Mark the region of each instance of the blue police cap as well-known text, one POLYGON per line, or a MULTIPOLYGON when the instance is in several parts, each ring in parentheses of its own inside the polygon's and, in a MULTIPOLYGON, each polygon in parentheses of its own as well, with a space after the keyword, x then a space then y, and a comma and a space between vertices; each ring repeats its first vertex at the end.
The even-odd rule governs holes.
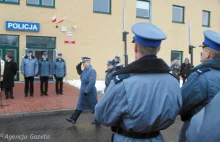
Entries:
POLYGON ((90 61, 91 59, 88 57, 82 57, 82 62, 90 61))
POLYGON ((62 53, 60 52, 58 52, 58 56, 62 56, 62 53))
POLYGON ((107 65, 113 65, 115 64, 111 61, 108 61, 107 65))
POLYGON ((135 24, 132 26, 132 32, 135 34, 134 39, 135 42, 143 46, 145 46, 153 48, 160 47, 162 40, 165 40, 167 37, 165 33, 160 29, 154 25, 153 25, 149 23, 144 22, 140 22, 135 24))
POLYGON ((32 51, 31 50, 27 50, 27 53, 32 53, 32 51))
POLYGON ((43 52, 42 56, 43 54, 43 56, 47 56, 47 52, 43 52))
POLYGON ((202 45, 199 46, 201 47, 207 47, 207 46, 218 51, 220 51, 220 34, 214 31, 210 30, 206 30, 205 32, 204 30, 204 37, 205 37, 204 41, 202 45))
POLYGON ((120 56, 115 56, 115 58, 120 59, 120 56))

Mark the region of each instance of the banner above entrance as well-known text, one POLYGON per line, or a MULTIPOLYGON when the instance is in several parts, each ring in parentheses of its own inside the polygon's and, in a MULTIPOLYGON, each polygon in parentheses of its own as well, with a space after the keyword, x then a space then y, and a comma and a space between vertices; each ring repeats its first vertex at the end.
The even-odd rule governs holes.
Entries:
POLYGON ((6 30, 15 31, 22 31, 35 32, 39 32, 40 30, 40 23, 24 22, 10 21, 6 21, 6 30))

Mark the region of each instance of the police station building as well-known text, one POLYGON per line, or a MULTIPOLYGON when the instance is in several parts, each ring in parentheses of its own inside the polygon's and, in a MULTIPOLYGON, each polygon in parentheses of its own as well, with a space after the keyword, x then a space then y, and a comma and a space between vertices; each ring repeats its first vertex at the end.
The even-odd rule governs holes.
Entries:
MULTIPOLYGON (((62 52, 67 64, 67 80, 78 79, 79 77, 76 71, 76 66, 81 60, 81 56, 86 56, 91 57, 92 66, 97 70, 97 79, 104 79, 107 61, 113 59, 115 55, 121 56, 121 62, 124 63, 124 44, 122 40, 123 22, 124 18, 125 25, 125 30, 129 32, 127 39, 128 47, 128 51, 129 63, 135 60, 132 41, 133 34, 130 27, 137 22, 149 22, 150 15, 152 19, 152 23, 161 28, 167 35, 167 40, 163 42, 159 56, 165 60, 170 66, 173 62, 177 58, 181 64, 185 57, 190 57, 188 49, 189 43, 195 46, 200 45, 203 41, 203 31, 209 29, 220 32, 220 0, 211 0, 207 1, 201 0, 194 1, 190 0, 150 0, 137 0, 125 0, 125 17, 123 18, 123 0, 86 0, 88 1, 79 0, 0 0, 0 54, 3 58, 7 53, 14 54, 13 58, 19 64, 19 70, 22 57, 27 49, 33 50, 33 55, 40 59, 43 51, 47 51, 49 60, 52 62, 56 57, 56 52, 62 52)), ((194 65, 200 64, 200 55, 201 49, 197 47, 194 51, 194 65)), ((14 79, 18 81, 24 81, 20 73, 14 79)))

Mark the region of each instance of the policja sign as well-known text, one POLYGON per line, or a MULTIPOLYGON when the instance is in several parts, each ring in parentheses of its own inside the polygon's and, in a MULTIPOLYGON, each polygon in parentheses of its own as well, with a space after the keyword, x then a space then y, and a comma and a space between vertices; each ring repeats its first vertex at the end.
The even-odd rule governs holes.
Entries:
POLYGON ((23 22, 10 21, 6 21, 6 30, 15 31, 22 31, 35 32, 39 32, 40 30, 40 25, 39 23, 23 22))

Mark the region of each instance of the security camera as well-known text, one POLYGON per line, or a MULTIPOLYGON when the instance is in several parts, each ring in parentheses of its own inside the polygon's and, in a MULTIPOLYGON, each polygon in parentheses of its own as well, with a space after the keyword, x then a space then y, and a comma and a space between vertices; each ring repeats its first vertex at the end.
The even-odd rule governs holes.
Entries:
POLYGON ((78 26, 73 26, 72 29, 76 29, 77 27, 78 26))

